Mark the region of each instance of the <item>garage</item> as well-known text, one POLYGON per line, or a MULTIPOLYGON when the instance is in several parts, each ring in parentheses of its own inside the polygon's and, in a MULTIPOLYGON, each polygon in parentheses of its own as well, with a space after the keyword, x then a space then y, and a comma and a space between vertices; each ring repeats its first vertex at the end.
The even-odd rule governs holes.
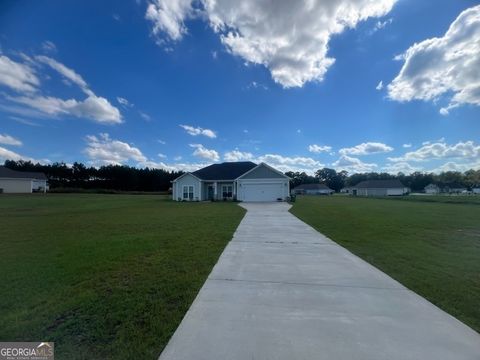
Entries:
POLYGON ((282 183, 262 183, 260 184, 244 184, 243 197, 243 201, 277 201, 277 199, 284 199, 284 187, 282 183))

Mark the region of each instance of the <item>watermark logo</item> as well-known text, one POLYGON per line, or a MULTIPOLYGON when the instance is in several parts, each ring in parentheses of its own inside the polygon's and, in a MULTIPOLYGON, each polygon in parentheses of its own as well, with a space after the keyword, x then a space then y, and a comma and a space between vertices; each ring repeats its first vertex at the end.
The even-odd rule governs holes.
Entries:
POLYGON ((54 360, 54 342, 0 342, 0 360, 54 360))

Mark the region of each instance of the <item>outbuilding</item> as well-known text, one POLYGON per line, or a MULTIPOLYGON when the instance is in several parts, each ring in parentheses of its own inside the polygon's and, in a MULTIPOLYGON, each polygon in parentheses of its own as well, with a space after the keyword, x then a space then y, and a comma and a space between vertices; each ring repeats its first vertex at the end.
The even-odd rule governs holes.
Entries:
POLYGON ((46 192, 48 187, 47 178, 44 173, 38 172, 26 172, 13 170, 4 166, 0 166, 0 193, 23 193, 42 192, 46 192))
POLYGON ((399 196, 404 195, 409 193, 409 189, 402 184, 398 179, 391 179, 387 180, 369 180, 363 181, 352 187, 351 194, 359 196, 399 196))
POLYGON ((335 192, 331 189, 327 186, 328 185, 316 183, 312 183, 310 184, 302 184, 297 186, 293 189, 293 193, 297 195, 329 195, 335 192))

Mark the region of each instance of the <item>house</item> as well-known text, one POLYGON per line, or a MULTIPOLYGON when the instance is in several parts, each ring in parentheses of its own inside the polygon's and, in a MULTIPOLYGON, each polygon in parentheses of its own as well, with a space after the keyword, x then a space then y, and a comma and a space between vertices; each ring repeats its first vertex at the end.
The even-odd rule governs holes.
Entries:
POLYGON ((285 201, 289 195, 289 180, 291 179, 279 171, 264 163, 257 164, 248 161, 246 162, 227 162, 211 165, 193 172, 188 172, 173 180, 172 193, 173 200, 184 201, 223 200, 256 201, 285 201))
POLYGON ((459 184, 450 184, 447 186, 445 186, 444 191, 446 193, 451 194, 455 194, 468 193, 468 192, 467 188, 459 184))
POLYGON ((480 194, 480 187, 473 187, 472 189, 472 193, 475 194, 480 194))
POLYGON ((293 193, 299 195, 303 194, 308 195, 329 195, 333 193, 334 191, 324 184, 314 183, 310 183, 312 184, 302 184, 297 186, 293 189, 293 193))
POLYGON ((345 187, 341 189, 340 192, 346 194, 351 194, 353 189, 351 188, 353 187, 345 187))
POLYGON ((432 184, 432 183, 426 186, 425 185, 424 192, 427 194, 439 194, 441 191, 440 187, 435 184, 432 184))
POLYGON ((363 181, 354 186, 350 187, 352 188, 351 194, 361 196, 396 196, 408 194, 409 189, 402 184, 399 180, 395 179, 388 180, 369 180, 363 181))
POLYGON ((47 179, 44 173, 36 172, 26 172, 13 170, 4 166, 0 166, 0 193, 23 193, 42 192, 46 192, 48 188, 47 179))

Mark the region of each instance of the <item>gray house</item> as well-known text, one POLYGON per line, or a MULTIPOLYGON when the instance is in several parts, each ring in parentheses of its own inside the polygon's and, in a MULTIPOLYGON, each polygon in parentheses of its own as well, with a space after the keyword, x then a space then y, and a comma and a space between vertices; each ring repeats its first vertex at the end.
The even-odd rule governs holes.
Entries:
POLYGON ((297 186, 293 189, 293 193, 299 195, 329 195, 333 193, 334 193, 334 191, 324 184, 313 183, 311 184, 302 184, 297 186))
POLYGON ((427 194, 439 194, 441 191, 440 187, 434 184, 430 184, 426 186, 425 185, 424 192, 427 194))
POLYGON ((289 195, 289 178, 281 172, 264 163, 256 164, 252 162, 227 162, 211 165, 193 172, 188 172, 182 175, 173 181, 172 192, 172 200, 183 201, 226 200, 253 201, 285 201, 289 195))
POLYGON ((26 172, 13 170, 4 166, 0 166, 0 193, 23 193, 42 192, 46 192, 48 188, 47 182, 47 178, 44 173, 36 172, 26 172))
POLYGON ((409 189, 403 185, 400 181, 396 179, 390 180, 369 180, 363 181, 354 186, 351 187, 351 194, 361 196, 398 196, 408 194, 409 189))

